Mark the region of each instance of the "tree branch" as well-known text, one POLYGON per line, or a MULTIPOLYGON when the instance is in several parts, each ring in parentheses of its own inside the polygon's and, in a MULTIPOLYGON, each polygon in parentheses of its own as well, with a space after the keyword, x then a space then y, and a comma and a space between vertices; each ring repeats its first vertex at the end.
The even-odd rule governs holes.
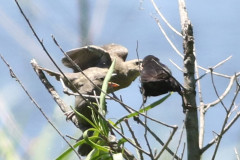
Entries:
POLYGON ((151 2, 153 5, 153 6, 157 12, 158 14, 167 25, 170 29, 178 35, 182 37, 182 34, 175 29, 167 20, 160 11, 156 4, 154 0, 151 0, 151 2))
POLYGON ((194 48, 194 44, 193 31, 191 23, 188 17, 184 0, 179 0, 179 7, 181 22, 183 37, 184 60, 184 86, 186 90, 184 94, 184 97, 187 103, 186 110, 187 108, 186 115, 186 119, 185 123, 187 136, 187 142, 188 160, 198 160, 200 159, 199 148, 199 142, 198 121, 197 110, 196 101, 195 80, 194 74, 195 72, 195 61, 194 48))
POLYGON ((67 140, 64 136, 56 127, 50 120, 47 116, 43 111, 42 109, 35 100, 30 94, 24 86, 23 84, 11 68, 11 67, 5 60, 0 53, 0 56, 3 61, 7 66, 9 68, 10 74, 13 77, 11 78, 15 78, 16 80, 22 88, 29 98, 41 113, 43 116, 54 129, 61 137, 69 146, 69 147, 73 149, 73 150, 76 154, 80 160, 81 160, 81 157, 80 156, 74 148, 67 140))

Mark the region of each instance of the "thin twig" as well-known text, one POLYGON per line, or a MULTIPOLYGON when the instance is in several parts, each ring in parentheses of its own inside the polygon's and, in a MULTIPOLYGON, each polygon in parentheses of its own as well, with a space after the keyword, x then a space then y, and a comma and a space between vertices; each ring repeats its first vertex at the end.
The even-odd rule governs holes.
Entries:
MULTIPOLYGON (((218 137, 217 142, 212 158, 212 160, 214 160, 216 156, 221 140, 224 133, 223 134, 224 130, 224 129, 227 124, 228 118, 229 120, 229 115, 231 112, 233 106, 233 102, 234 103, 236 98, 239 91, 239 87, 238 86, 238 91, 236 93, 232 102, 232 104, 229 108, 228 110, 220 98, 220 101, 226 112, 226 114, 223 124, 221 131, 218 137)), ((215 92, 219 99, 219 97, 218 92, 217 92, 215 84, 213 78, 212 69, 210 69, 211 71, 211 78, 212 82, 215 92)))
MULTIPOLYGON (((136 145, 140 148, 141 148, 141 146, 139 142, 138 141, 138 140, 135 135, 133 129, 132 131, 131 127, 128 122, 128 119, 126 119, 123 121, 127 124, 126 125, 128 128, 131 134, 136 145)), ((141 159, 141 160, 145 159, 143 157, 142 151, 141 150, 137 150, 141 159)))
POLYGON ((182 72, 183 72, 182 68, 177 65, 173 60, 169 59, 169 60, 176 68, 182 72))
MULTIPOLYGON (((229 109, 227 114, 226 115, 223 125, 221 132, 219 135, 220 136, 217 136, 203 148, 202 148, 200 152, 203 153, 205 151, 214 144, 217 140, 219 141, 219 137, 221 138, 227 131, 236 121, 239 117, 240 116, 240 112, 237 112, 237 113, 233 119, 227 124, 228 118, 229 118, 229 114, 231 111, 234 105, 236 99, 238 95, 240 90, 240 85, 239 87, 238 85, 237 90, 234 97, 232 101, 232 103, 229 109)), ((215 151, 214 154, 216 154, 215 151)), ((217 143, 219 144, 219 142, 217 143)))
POLYGON ((226 62, 232 58, 232 56, 229 56, 229 57, 222 61, 217 64, 213 67, 211 68, 215 69, 220 66, 224 64, 226 62))
MULTIPOLYGON (((200 79, 212 71, 209 70, 211 69, 207 69, 203 67, 198 65, 198 69, 199 68, 205 71, 205 73, 199 77, 200 78, 195 80, 198 80, 200 79)), ((229 78, 229 79, 232 77, 228 75, 215 72, 211 72, 215 75, 220 76, 225 78, 229 78)))
POLYGON ((183 58, 183 55, 177 48, 170 39, 164 30, 159 21, 157 18, 154 18, 159 28, 168 42, 178 55, 182 58, 183 58))
MULTIPOLYGON (((154 159, 153 153, 148 139, 147 134, 148 133, 147 130, 147 125, 144 125, 144 131, 145 129, 144 133, 144 137, 148 148, 150 154, 150 158, 153 159, 154 159)), ((144 117, 144 123, 147 124, 147 119, 148 118, 144 117)), ((146 116, 148 112, 146 110, 145 114, 146 112, 146 116)))
POLYGON ((100 116, 101 118, 105 120, 108 124, 109 128, 110 127, 115 131, 122 137, 126 140, 133 146, 145 154, 149 156, 150 154, 141 148, 136 145, 123 134, 111 124, 101 115, 100 116))
POLYGON ((213 102, 206 104, 205 105, 205 111, 203 112, 206 112, 209 108, 214 106, 221 102, 221 100, 222 100, 227 96, 231 89, 234 83, 235 78, 235 74, 234 76, 231 76, 229 83, 227 87, 222 95, 218 97, 218 99, 213 102))
POLYGON ((222 100, 222 98, 221 100, 217 90, 214 82, 213 75, 212 73, 213 69, 209 69, 211 70, 211 78, 212 84, 214 88, 215 93, 217 96, 220 102, 224 108, 226 112, 228 111, 225 105, 222 100))
POLYGON ((181 160, 182 160, 184 155, 186 143, 184 143, 183 148, 183 150, 181 156, 181 160))
MULTIPOLYGON (((227 132, 236 121, 240 116, 240 112, 237 112, 237 113, 233 119, 228 123, 228 126, 227 124, 225 128, 224 128, 222 136, 227 132)), ((217 139, 218 141, 218 137, 213 138, 205 147, 203 147, 200 151, 201 154, 204 152, 213 145, 216 141, 217 139)))
POLYGON ((169 125, 166 123, 159 121, 144 114, 140 112, 129 106, 128 106, 125 104, 119 99, 117 99, 119 98, 115 96, 114 99, 115 99, 119 100, 116 102, 119 102, 127 111, 131 111, 131 113, 135 112, 139 114, 139 115, 143 115, 142 116, 147 118, 157 123, 161 124, 165 126, 173 129, 177 127, 176 125, 169 125))
MULTIPOLYGON (((195 67, 196 79, 198 79, 198 81, 196 81, 198 90, 198 95, 200 104, 199 109, 199 148, 201 149, 203 146, 204 139, 205 125, 205 111, 204 109, 205 105, 204 105, 202 92, 200 80, 199 76, 199 72, 197 60, 195 60, 195 67)), ((196 53, 194 52, 195 57, 196 57, 196 53)))
POLYGON ((154 0, 151 0, 152 3, 155 9, 164 22, 165 22, 170 29, 178 35, 182 37, 182 34, 175 29, 167 20, 160 11, 156 4, 154 0))
POLYGON ((9 69, 10 75, 13 76, 11 77, 16 79, 16 80, 22 88, 29 98, 37 108, 44 117, 48 122, 61 137, 69 146, 69 147, 73 149, 74 153, 75 152, 79 159, 81 159, 80 155, 77 152, 74 148, 67 140, 64 136, 56 127, 50 120, 44 112, 40 106, 30 94, 24 86, 23 84, 11 68, 11 67, 2 56, 0 53, 0 56, 3 61, 9 69))
MULTIPOLYGON (((139 119, 139 124, 140 124, 147 129, 147 130, 156 140, 157 141, 163 146, 165 145, 163 141, 159 138, 160 137, 156 135, 147 125, 148 124, 146 124, 140 120, 139 119)), ((167 147, 166 149, 169 153, 170 155, 175 156, 173 157, 177 160, 181 160, 180 159, 177 155, 174 155, 174 152, 172 150, 167 147)))
MULTIPOLYGON (((213 70, 220 66, 232 58, 232 56, 229 56, 229 57, 215 65, 214 67, 211 67, 213 70)), ((204 77, 206 75, 208 75, 206 74, 211 72, 211 70, 210 69, 206 69, 200 66, 197 67, 206 71, 204 74, 199 77, 198 75, 198 78, 195 80, 197 81, 204 77)), ((229 78, 229 76, 227 75, 214 72, 213 73, 213 74, 227 78, 229 78)))
POLYGON ((240 160, 240 158, 237 150, 235 146, 234 151, 236 155, 237 160, 240 160))
POLYGON ((183 122, 183 126, 182 127, 180 136, 178 146, 177 144, 177 148, 173 157, 173 160, 174 160, 174 157, 177 153, 180 146, 183 135, 183 134, 185 127, 185 119, 183 122))
MULTIPOLYGON (((163 146, 165 145, 163 141, 159 138, 160 137, 156 135, 144 122, 139 119, 138 118, 138 123, 142 125, 143 127, 147 129, 147 130, 156 140, 157 141, 163 146)), ((174 152, 170 149, 167 147, 166 149, 169 153, 170 154, 177 160, 181 160, 180 159, 176 154, 174 157, 174 152)), ((127 107, 122 104, 121 105, 130 113, 132 113, 135 112, 131 109, 127 107)), ((118 98, 117 99, 119 98, 113 93, 112 93, 114 97, 114 98, 118 98)), ((118 100, 122 101, 122 99, 120 99, 118 100)), ((171 127, 175 127, 177 126, 173 126, 171 127)), ((147 117, 149 116, 144 116, 147 117)))
POLYGON ((158 152, 160 153, 156 155, 155 158, 155 159, 159 159, 159 158, 165 150, 171 141, 174 135, 177 130, 177 126, 176 128, 174 128, 172 133, 170 135, 167 141, 160 152, 158 152))

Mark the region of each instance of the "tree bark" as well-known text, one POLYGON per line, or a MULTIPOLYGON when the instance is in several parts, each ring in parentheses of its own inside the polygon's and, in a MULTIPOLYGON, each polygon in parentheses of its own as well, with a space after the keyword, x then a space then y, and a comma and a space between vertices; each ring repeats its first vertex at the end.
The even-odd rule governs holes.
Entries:
POLYGON ((198 160, 200 159, 199 138, 198 123, 198 119, 196 101, 195 80, 195 63, 194 46, 193 29, 190 21, 188 18, 184 0, 179 0, 179 6, 181 21, 182 30, 183 38, 184 60, 184 88, 185 86, 184 96, 186 111, 186 117, 185 122, 187 137, 187 154, 188 160, 198 160))

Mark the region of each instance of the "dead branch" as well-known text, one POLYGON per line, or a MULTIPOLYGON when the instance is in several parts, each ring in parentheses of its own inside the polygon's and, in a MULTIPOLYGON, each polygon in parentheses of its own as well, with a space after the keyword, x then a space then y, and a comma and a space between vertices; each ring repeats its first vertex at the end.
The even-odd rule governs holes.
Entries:
POLYGON ((40 106, 30 94, 24 86, 23 84, 14 72, 11 67, 3 57, 0 53, 0 56, 3 61, 9 69, 11 77, 16 79, 16 80, 22 88, 29 98, 37 108, 43 116, 54 129, 61 137, 68 145, 69 147, 73 149, 73 150, 80 160, 81 160, 81 158, 77 151, 74 148, 67 140, 64 136, 51 121, 44 112, 40 106))
POLYGON ((196 104, 195 85, 195 76, 194 78, 195 70, 195 61, 194 48, 194 44, 193 29, 190 21, 188 17, 184 0, 179 0, 179 7, 180 15, 182 30, 183 38, 184 60, 184 86, 186 90, 184 94, 184 98, 185 98, 187 104, 186 119, 185 123, 187 136, 188 158, 189 160, 191 159, 198 160, 200 159, 199 148, 199 144, 198 137, 199 139, 198 123, 197 108, 196 104))
POLYGON ((167 20, 160 11, 156 4, 154 0, 151 0, 151 2, 158 14, 167 25, 170 29, 178 35, 182 37, 182 34, 175 29, 167 20))

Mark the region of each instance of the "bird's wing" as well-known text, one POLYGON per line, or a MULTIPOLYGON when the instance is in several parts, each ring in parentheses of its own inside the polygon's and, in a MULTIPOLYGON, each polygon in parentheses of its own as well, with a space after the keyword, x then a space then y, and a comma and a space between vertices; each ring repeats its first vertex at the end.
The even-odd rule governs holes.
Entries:
MULTIPOLYGON (((67 54, 82 70, 84 70, 91 67, 99 67, 103 68, 108 67, 111 65, 111 60, 110 56, 108 52, 102 48, 94 45, 91 45, 80 48, 78 48, 68 51, 67 54)), ((75 73, 76 72, 79 72, 65 56, 62 60, 62 63, 66 66, 73 69, 75 73)))
POLYGON ((42 67, 40 67, 41 70, 46 72, 51 76, 53 76, 59 81, 62 75, 60 73, 56 72, 53 71, 42 67))
POLYGON ((161 63, 157 63, 157 64, 153 62, 154 63, 149 63, 143 67, 143 69, 141 73, 141 81, 144 82, 150 82, 161 81, 169 78, 171 73, 170 69, 168 67, 161 63))
POLYGON ((110 44, 109 44, 102 46, 101 47, 109 53, 112 59, 116 59, 114 58, 118 57, 124 61, 126 60, 128 53, 128 52, 127 48, 121 45, 116 44, 112 43, 110 44))

